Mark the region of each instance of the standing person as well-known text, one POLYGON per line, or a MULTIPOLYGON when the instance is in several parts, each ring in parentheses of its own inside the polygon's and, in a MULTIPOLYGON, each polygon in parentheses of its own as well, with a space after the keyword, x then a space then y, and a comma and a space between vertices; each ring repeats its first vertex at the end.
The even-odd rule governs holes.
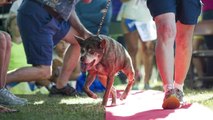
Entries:
MULTIPOLYGON (((127 48, 128 51, 131 57, 136 74, 135 75, 135 79, 136 81, 134 86, 133 89, 138 89, 139 84, 142 77, 140 70, 141 70, 141 65, 137 63, 137 54, 139 54, 139 57, 140 55, 143 62, 145 74, 144 75, 144 89, 150 89, 149 82, 151 78, 153 68, 154 50, 154 43, 153 38, 147 38, 150 39, 146 41, 142 39, 141 38, 136 27, 136 22, 142 22, 146 24, 146 25, 151 22, 153 22, 152 17, 146 5, 146 0, 121 0, 123 3, 120 13, 122 17, 122 27, 127 48), (141 44, 141 50, 138 45, 138 44, 141 44)), ((153 33, 147 32, 149 33, 147 34, 155 34, 153 33)), ((149 31, 150 28, 145 29, 149 31)))
MULTIPOLYGON (((22 98, 20 98, 14 95, 8 91, 5 87, 7 75, 7 71, 10 57, 11 47, 11 38, 9 34, 3 31, 0 31, 0 104, 7 105, 23 105, 27 104, 27 100, 22 98)), ((17 111, 15 110, 4 107, 0 105, 0 113, 11 112, 17 111)), ((5 5, 3 4, 8 4, 8 1, 4 0, 1 0, 0 2, 0 6, 5 5)))
POLYGON ((157 29, 157 33, 158 39, 157 37, 156 52, 156 60, 159 72, 161 76, 163 82, 163 86, 165 94, 162 107, 165 109, 173 109, 178 108, 183 101, 183 91, 184 81, 186 77, 190 64, 192 52, 192 40, 194 28, 199 16, 201 12, 201 0, 170 0, 168 3, 168 0, 161 0, 159 3, 159 0, 147 0, 147 4, 150 11, 156 23, 157 29), (175 44, 175 50, 174 47, 174 42, 175 44), (175 52, 175 57, 174 55, 175 52))
MULTIPOLYGON (((77 94, 76 90, 68 84, 69 78, 77 64, 79 59, 80 53, 80 47, 78 43, 74 37, 74 35, 78 35, 84 38, 86 38, 92 35, 81 23, 78 18, 75 12, 75 6, 78 0, 62 0, 58 1, 46 0, 24 0, 19 8, 17 17, 17 21, 25 50, 26 55, 28 64, 33 64, 29 67, 23 67, 7 75, 7 80, 11 82, 28 81, 42 80, 49 79, 52 73, 51 69, 53 54, 53 48, 60 40, 64 40, 68 43, 71 44, 67 50, 65 54, 61 73, 60 73, 56 83, 50 90, 50 95, 55 95, 76 96, 77 94)), ((87 2, 91 2, 91 0, 83 0, 87 2)))

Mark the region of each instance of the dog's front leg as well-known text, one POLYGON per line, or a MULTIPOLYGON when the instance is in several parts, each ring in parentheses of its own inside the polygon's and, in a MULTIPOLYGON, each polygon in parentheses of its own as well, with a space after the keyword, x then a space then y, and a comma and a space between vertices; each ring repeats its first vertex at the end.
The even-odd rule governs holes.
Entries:
MULTIPOLYGON (((116 90, 112 85, 111 90, 112 100, 112 104, 110 105, 115 106, 116 104, 116 99, 117 97, 116 90)), ((103 75, 100 75, 98 76, 99 80, 106 89, 107 83, 107 76, 103 75)))
POLYGON ((110 92, 111 92, 111 89, 114 82, 114 76, 108 76, 107 81, 106 89, 105 93, 103 97, 102 105, 106 106, 110 92))
POLYGON ((96 74, 94 74, 88 73, 88 75, 86 81, 84 85, 84 88, 83 88, 85 92, 88 96, 92 98, 97 99, 97 95, 90 90, 90 87, 94 80, 95 80, 96 74))
POLYGON ((112 101, 111 105, 114 106, 116 105, 116 101, 117 95, 116 90, 114 86, 112 86, 111 91, 112 97, 112 101))

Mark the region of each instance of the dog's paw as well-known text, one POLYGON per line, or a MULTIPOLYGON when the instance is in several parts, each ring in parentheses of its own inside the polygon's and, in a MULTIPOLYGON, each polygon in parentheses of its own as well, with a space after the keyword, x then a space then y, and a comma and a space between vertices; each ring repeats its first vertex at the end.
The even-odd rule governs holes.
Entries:
POLYGON ((97 99, 99 97, 95 94, 94 93, 91 97, 94 99, 97 99))
POLYGON ((111 105, 112 106, 116 106, 117 105, 116 102, 112 102, 111 105))
POLYGON ((122 100, 126 99, 127 95, 128 94, 123 93, 120 98, 120 100, 122 100))

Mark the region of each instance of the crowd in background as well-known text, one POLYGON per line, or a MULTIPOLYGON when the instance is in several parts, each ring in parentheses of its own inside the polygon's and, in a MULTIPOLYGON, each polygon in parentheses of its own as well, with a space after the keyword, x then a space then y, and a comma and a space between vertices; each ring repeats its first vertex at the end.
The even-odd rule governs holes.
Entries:
MULTIPOLYGON (((112 0, 107 11, 106 16, 100 32, 102 34, 108 35, 113 37, 113 33, 110 33, 110 29, 113 29, 113 25, 112 27, 111 24, 117 22, 120 28, 116 29, 121 29, 122 33, 120 41, 118 37, 114 37, 115 40, 117 40, 126 47, 134 61, 133 63, 136 71, 137 84, 135 85, 134 89, 138 89, 139 83, 143 78, 145 82, 140 84, 144 84, 144 89, 150 89, 149 82, 151 78, 152 74, 152 68, 154 61, 154 41, 143 42, 139 36, 136 26, 134 26, 135 29, 129 32, 130 36, 136 36, 132 38, 127 38, 128 34, 127 35, 123 34, 126 33, 123 26, 126 25, 122 22, 125 20, 119 20, 120 18, 125 19, 126 15, 129 14, 127 8, 131 8, 131 6, 135 4, 140 8, 142 6, 147 9, 145 15, 141 14, 142 17, 138 19, 129 17, 129 20, 141 22, 143 21, 146 22, 152 20, 151 16, 146 5, 145 1, 137 3, 137 0, 134 1, 132 5, 132 2, 116 0, 112 0), (136 43, 131 43, 131 41, 136 41, 136 43), (142 66, 144 63, 144 71, 142 66), (149 58, 150 55, 150 59, 143 59, 145 58, 149 58)), ((6 31, 10 33, 12 38, 12 45, 10 62, 9 66, 8 73, 17 69, 24 66, 29 66, 27 63, 23 45, 17 24, 17 16, 18 8, 23 0, 16 0, 12 5, 2 6, 1 10, 2 14, 1 23, 1 29, 6 31)), ((39 80, 31 82, 21 82, 11 81, 7 81, 7 86, 13 93, 18 94, 34 94, 38 92, 44 93, 46 94, 51 87, 56 81, 55 81, 61 68, 62 64, 63 55, 68 45, 66 42, 61 42, 57 44, 54 50, 54 57, 52 69, 53 69, 52 76, 50 80, 39 80), (62 47, 56 47, 58 46, 64 46, 62 47)), ((89 4, 86 4, 81 1, 76 5, 76 12, 79 18, 83 24, 88 30, 94 34, 96 34, 98 30, 100 22, 106 9, 106 5, 108 4, 108 0, 93 0, 93 2, 89 4)), ((85 80, 86 74, 80 71, 80 63, 76 68, 75 72, 70 77, 70 84, 76 88, 79 92, 83 92, 82 88, 85 80)), ((100 92, 104 90, 104 88, 97 79, 92 87, 93 91, 98 91, 100 92)), ((126 83, 126 79, 125 74, 119 73, 118 77, 119 83, 126 83)), ((139 16, 136 13, 135 16, 139 16)))
MULTIPOLYGON (((201 78, 205 76, 213 76, 213 68, 212 64, 213 60, 211 57, 207 58, 196 58, 196 57, 192 59, 192 61, 195 67, 195 71, 196 75, 197 76, 201 78)), ((194 36, 193 41, 193 50, 212 50, 213 48, 213 44, 212 39, 213 41, 213 35, 210 35, 206 36, 194 36)), ((199 22, 201 22, 207 20, 212 20, 213 18, 213 1, 211 0, 202 0, 203 4, 202 12, 199 18, 199 22)), ((199 79, 195 81, 194 87, 197 88, 211 88, 213 84, 212 80, 208 81, 206 81, 202 79, 199 79)))
MULTIPOLYGON (((77 4, 75 9, 78 16, 83 25, 92 33, 95 34, 98 32, 103 15, 107 12, 101 29, 100 34, 104 34, 112 37, 123 45, 127 49, 131 56, 136 74, 135 76, 136 82, 133 89, 153 89, 149 82, 153 82, 152 78, 153 79, 158 79, 152 77, 155 66, 155 41, 157 38, 156 28, 155 23, 146 4, 146 0, 111 0, 111 3, 107 0, 93 0, 90 4, 86 4, 81 1, 77 4), (114 35, 111 31, 109 31, 113 29, 121 29, 121 31, 118 35, 114 35), (120 28, 116 28, 111 24, 118 23, 120 28), (109 8, 106 9, 107 4, 109 4, 109 8)), ((20 37, 19 29, 17 25, 17 10, 23 0, 18 0, 12 4, 1 6, 0 12, 0 29, 8 32, 11 36, 11 40, 12 44, 10 60, 8 74, 18 68, 25 66, 29 66, 27 63, 21 36, 20 37)), ((32 82, 18 81, 7 81, 7 88, 15 94, 34 94, 38 92, 42 93, 47 94, 51 88, 55 84, 60 72, 61 72, 64 56, 65 51, 68 49, 69 43, 62 41, 55 46, 53 56, 52 70, 52 75, 50 79, 44 80, 37 80, 32 82)), ((86 77, 87 72, 80 72, 80 64, 79 62, 69 79, 70 80, 69 84, 75 88, 79 92, 83 92, 82 88, 86 77)), ((212 58, 210 58, 205 62, 206 66, 204 66, 203 62, 199 59, 193 59, 193 64, 195 64, 197 73, 200 77, 206 74, 210 76, 213 76, 212 58)), ((213 2, 210 0, 202 0, 204 4, 201 19, 206 20, 213 19, 213 2)), ((206 49, 213 49, 213 37, 211 36, 200 37, 194 39, 194 49, 199 49, 200 41, 202 41, 205 45, 206 49)), ((92 91, 99 92, 103 92, 105 89, 96 78, 91 88, 92 91)), ((120 72, 117 78, 121 83, 126 83, 125 76, 120 72)), ((206 87, 202 85, 198 87, 206 87)))

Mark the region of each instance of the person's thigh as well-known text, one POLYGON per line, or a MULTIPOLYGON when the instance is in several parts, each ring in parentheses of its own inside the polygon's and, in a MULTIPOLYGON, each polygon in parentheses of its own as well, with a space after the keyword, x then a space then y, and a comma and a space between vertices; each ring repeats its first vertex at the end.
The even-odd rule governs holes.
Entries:
MULTIPOLYGON (((54 47, 60 40, 64 40, 67 41, 64 39, 70 39, 71 42, 73 39, 68 38, 71 37, 73 38, 73 32, 77 34, 77 32, 74 32, 74 31, 71 27, 70 23, 66 21, 61 21, 58 25, 58 27, 61 29, 57 31, 53 37, 54 47), (68 36, 70 37, 65 37, 68 36)), ((71 43, 69 41, 69 40, 67 42, 71 43)))
POLYGON ((53 35, 60 29, 58 25, 59 21, 58 21, 51 16, 43 7, 35 2, 31 1, 25 0, 20 7, 18 12, 17 21, 21 35, 23 42, 27 59, 28 64, 39 65, 51 65, 53 48, 54 43, 53 42, 53 35))
POLYGON ((202 4, 200 0, 177 0, 177 5, 176 20, 177 20, 184 24, 192 24, 192 25, 197 23, 198 19, 199 16, 201 12, 201 8, 202 4))

